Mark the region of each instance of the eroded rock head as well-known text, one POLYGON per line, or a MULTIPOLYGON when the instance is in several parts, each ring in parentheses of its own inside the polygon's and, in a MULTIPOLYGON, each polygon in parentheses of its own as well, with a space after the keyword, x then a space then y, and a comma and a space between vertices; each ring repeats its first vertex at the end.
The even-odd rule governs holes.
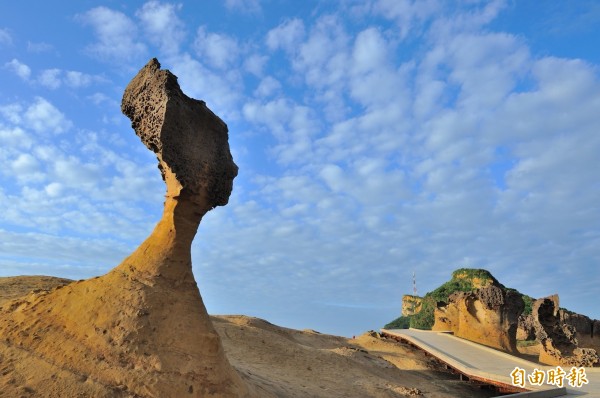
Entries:
POLYGON ((199 195, 207 202, 209 208, 226 205, 232 189, 233 179, 237 176, 238 168, 234 162, 229 148, 227 125, 206 106, 205 102, 191 98, 183 93, 177 81, 177 77, 167 70, 161 70, 159 61, 154 58, 143 67, 129 84, 124 93, 121 107, 123 112, 131 121, 133 128, 144 144, 157 155, 162 176, 167 182, 169 176, 174 176, 179 186, 175 189, 168 186, 169 193, 177 197, 181 194, 194 196, 199 195))

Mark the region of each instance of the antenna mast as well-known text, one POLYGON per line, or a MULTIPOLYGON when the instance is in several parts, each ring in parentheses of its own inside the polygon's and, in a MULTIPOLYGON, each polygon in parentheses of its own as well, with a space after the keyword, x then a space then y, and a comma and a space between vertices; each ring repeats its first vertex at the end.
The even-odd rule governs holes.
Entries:
POLYGON ((416 276, 414 270, 413 273, 413 294, 416 298, 417 297, 417 293, 416 276))
POLYGON ((413 315, 415 314, 416 306, 417 288, 416 283, 416 276, 414 270, 413 273, 413 296, 411 300, 411 315, 413 315))

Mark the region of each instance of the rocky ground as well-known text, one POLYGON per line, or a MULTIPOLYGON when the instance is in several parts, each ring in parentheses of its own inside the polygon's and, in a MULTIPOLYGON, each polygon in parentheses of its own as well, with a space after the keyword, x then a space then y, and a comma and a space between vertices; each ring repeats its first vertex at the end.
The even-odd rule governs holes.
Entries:
MULTIPOLYGON (((300 331, 277 326, 260 319, 243 316, 211 316, 212 321, 220 337, 231 364, 250 385, 279 397, 395 397, 414 396, 437 397, 491 397, 495 393, 459 381, 456 376, 447 373, 419 351, 405 345, 379 338, 376 333, 366 333, 354 339, 322 334, 309 330, 300 331)), ((117 386, 109 386, 98 383, 81 374, 70 372, 68 363, 49 363, 27 351, 0 339, 0 397, 134 397, 117 386)), ((10 300, 40 289, 49 289, 70 282, 64 279, 32 276, 28 277, 0 278, 0 305, 10 305, 10 300)))

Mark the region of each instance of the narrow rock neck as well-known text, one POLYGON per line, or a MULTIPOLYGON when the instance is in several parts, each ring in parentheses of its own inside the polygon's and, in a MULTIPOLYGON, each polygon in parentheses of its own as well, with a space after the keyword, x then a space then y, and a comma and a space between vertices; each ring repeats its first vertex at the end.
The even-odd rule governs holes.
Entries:
POLYGON ((189 254, 191 249, 191 245, 196 234, 202 218, 207 211, 200 210, 196 204, 189 200, 182 198, 171 198, 167 197, 165 202, 163 215, 154 232, 160 234, 167 233, 168 239, 163 243, 177 254, 189 254))
POLYGON ((202 218, 208 210, 205 206, 199 205, 198 201, 182 195, 178 197, 171 197, 167 196, 164 207, 163 216, 151 234, 118 268, 127 275, 135 275, 135 279, 152 279, 158 277, 165 278, 177 284, 188 281, 193 281, 191 254, 191 246, 202 218))
POLYGON ((158 157, 161 168, 166 185, 166 191, 163 215, 151 234, 118 268, 126 275, 136 274, 133 278, 148 280, 150 284, 157 277, 165 278, 176 284, 194 280, 192 272, 191 255, 191 245, 198 229, 201 219, 211 207, 206 197, 206 192, 194 193, 184 188, 170 168, 158 157))

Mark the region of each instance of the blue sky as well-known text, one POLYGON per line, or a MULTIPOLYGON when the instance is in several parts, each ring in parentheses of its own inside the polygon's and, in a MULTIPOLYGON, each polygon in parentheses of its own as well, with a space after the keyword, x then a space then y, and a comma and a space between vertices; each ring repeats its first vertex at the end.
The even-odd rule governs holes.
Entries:
POLYGON ((326 1, 242 0, 178 2, 176 1, 3 2, 0 6, 0 260, 0 275, 45 274, 80 279, 106 273, 146 238, 161 215, 164 188, 154 156, 139 141, 119 107, 123 89, 136 72, 153 56, 178 76, 184 92, 205 102, 228 123, 233 156, 240 169, 229 205, 206 214, 193 246, 194 271, 209 313, 254 315, 281 325, 349 336, 380 327, 400 313, 401 295, 412 292, 412 271, 416 272, 419 294, 441 285, 457 267, 487 268, 503 283, 538 298, 558 292, 564 307, 599 319, 600 273, 600 49, 600 5, 594 1, 418 1, 398 0, 326 1))

